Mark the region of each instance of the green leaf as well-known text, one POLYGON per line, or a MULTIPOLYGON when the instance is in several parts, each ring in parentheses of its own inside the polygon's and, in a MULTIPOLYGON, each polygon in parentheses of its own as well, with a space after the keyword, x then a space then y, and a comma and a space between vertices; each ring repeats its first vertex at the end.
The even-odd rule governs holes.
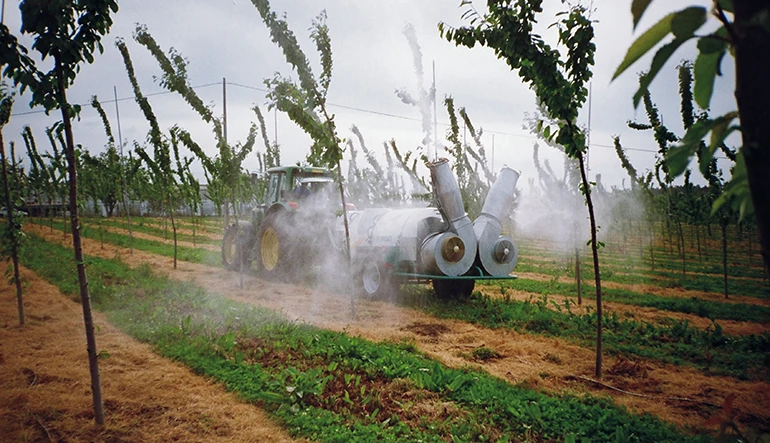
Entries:
POLYGON ((694 82, 693 94, 695 102, 702 109, 709 109, 710 101, 713 91, 714 83, 718 67, 726 48, 720 52, 708 53, 700 53, 696 58, 693 70, 694 82))
POLYGON ((732 0, 718 0, 717 2, 720 7, 721 7, 723 11, 732 13, 733 11, 733 4, 732 0))
POLYGON ((623 60, 616 70, 612 78, 613 80, 616 78, 641 57, 660 42, 671 30, 671 22, 677 13, 671 13, 660 20, 637 39, 629 48, 623 60))
POLYGON ((669 169, 669 173, 674 177, 682 174, 688 166, 690 159, 694 154, 696 150, 696 144, 680 144, 669 149, 666 155, 665 160, 669 169))
POLYGON ((733 208, 738 210, 740 220, 754 212, 753 204, 749 190, 748 177, 742 150, 736 156, 736 161, 735 165, 731 170, 731 179, 725 186, 723 192, 717 200, 713 203, 711 213, 712 217, 725 203, 730 203, 733 208))
POLYGON ((676 13, 676 15, 671 22, 671 32, 676 38, 681 39, 692 37, 695 31, 701 27, 706 22, 707 16, 707 12, 706 8, 698 6, 693 6, 682 10, 676 13))
POLYGON ((654 78, 674 52, 688 39, 676 39, 660 48, 654 56, 649 70, 642 78, 640 82, 640 86, 633 98, 634 107, 635 109, 654 78))
POLYGON ((642 16, 652 0, 632 0, 631 10, 633 18, 633 28, 635 29, 642 16))
POLYGON ((735 118, 738 118, 738 112, 733 111, 715 120, 715 124, 712 128, 710 141, 708 149, 711 156, 731 133, 740 128, 736 126, 727 127, 735 118))
POLYGON ((727 39, 727 33, 726 29, 723 25, 715 32, 698 40, 697 46, 701 54, 705 54, 725 51, 724 50, 728 44, 727 39))

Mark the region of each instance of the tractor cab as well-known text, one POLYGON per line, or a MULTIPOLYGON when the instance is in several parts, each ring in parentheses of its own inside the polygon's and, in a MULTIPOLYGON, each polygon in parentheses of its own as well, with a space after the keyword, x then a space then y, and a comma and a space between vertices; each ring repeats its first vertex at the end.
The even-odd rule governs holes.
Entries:
POLYGON ((268 172, 268 179, 267 194, 265 200, 265 206, 269 208, 277 204, 291 210, 295 210, 308 203, 326 203, 330 198, 334 180, 332 174, 327 169, 312 167, 289 166, 270 168, 268 172))

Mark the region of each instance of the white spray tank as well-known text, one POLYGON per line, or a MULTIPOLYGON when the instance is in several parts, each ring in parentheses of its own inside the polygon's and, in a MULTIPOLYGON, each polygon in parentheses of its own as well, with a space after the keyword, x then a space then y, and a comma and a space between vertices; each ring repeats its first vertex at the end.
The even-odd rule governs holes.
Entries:
POLYGON ((510 215, 514 199, 515 187, 519 177, 519 173, 508 167, 504 167, 488 193, 480 215, 473 223, 473 230, 478 243, 478 259, 486 272, 493 276, 508 276, 513 270, 516 264, 518 256, 518 249, 509 237, 501 235, 502 227, 500 222, 510 215))

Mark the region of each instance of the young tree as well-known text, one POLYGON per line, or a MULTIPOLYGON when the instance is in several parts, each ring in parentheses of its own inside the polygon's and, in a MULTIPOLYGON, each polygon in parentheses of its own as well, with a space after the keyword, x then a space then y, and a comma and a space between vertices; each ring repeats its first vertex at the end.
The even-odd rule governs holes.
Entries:
POLYGON ((457 177, 466 211, 472 219, 477 217, 481 212, 486 197, 492 184, 495 180, 495 176, 488 166, 484 147, 481 142, 482 130, 477 132, 466 112, 465 108, 461 108, 456 112, 453 98, 449 95, 444 101, 450 121, 450 127, 447 133, 447 139, 451 145, 445 149, 454 157, 453 168, 457 177), (459 124, 457 116, 458 113, 476 146, 477 151, 461 137, 459 124), (478 172, 480 167, 482 173, 478 172))
POLYGON ((21 231, 21 220, 22 214, 16 210, 17 202, 13 190, 13 186, 8 177, 8 165, 6 159, 4 142, 2 132, 3 127, 7 124, 10 118, 13 101, 13 94, 9 92, 4 83, 0 87, 0 162, 2 162, 2 176, 5 199, 3 203, 5 207, 7 224, 3 238, 4 256, 7 252, 6 247, 10 250, 8 255, 12 261, 12 269, 8 269, 12 274, 12 280, 16 289, 18 316, 20 325, 24 325, 24 315, 22 285, 19 273, 19 262, 18 255, 23 235, 21 231))
POLYGON ((96 425, 104 425, 104 415, 95 338, 86 271, 81 243, 78 207, 77 172, 74 138, 70 119, 79 111, 78 105, 70 105, 66 96, 66 90, 74 81, 82 62, 92 63, 95 50, 102 50, 101 39, 109 30, 112 24, 111 14, 119 9, 115 0, 65 0, 53 2, 37 0, 23 0, 19 6, 22 20, 21 32, 32 34, 34 41, 32 48, 38 51, 43 59, 49 57, 53 58, 53 68, 47 72, 39 71, 29 59, 24 60, 26 50, 19 46, 15 54, 4 54, 3 57, 14 59, 3 72, 21 86, 22 92, 28 87, 32 93, 32 105, 41 105, 48 111, 60 109, 66 138, 66 155, 69 179, 69 203, 73 244, 85 325, 95 418, 96 425))
MULTIPOLYGON (((239 202, 235 200, 238 184, 242 170, 242 164, 245 158, 252 150, 256 134, 256 125, 252 124, 245 143, 233 146, 228 143, 222 119, 215 117, 211 108, 203 103, 189 83, 187 76, 187 60, 172 47, 167 56, 144 26, 138 25, 135 31, 134 39, 148 50, 157 61, 163 72, 160 83, 163 87, 176 92, 200 115, 203 120, 212 125, 219 153, 215 160, 210 159, 199 146, 192 141, 188 133, 182 131, 178 132, 179 140, 183 143, 199 157, 203 164, 209 178, 216 181, 210 192, 215 192, 222 196, 225 214, 225 225, 229 226, 229 208, 231 203, 236 210, 239 202)), ((261 117, 259 109, 255 106, 255 112, 261 117)), ((260 122, 264 125, 264 120, 260 118, 260 122)))
POLYGON ((175 270, 177 267, 177 232, 174 214, 180 187, 176 177, 179 171, 175 171, 172 166, 171 149, 172 144, 178 160, 178 130, 172 129, 169 138, 162 133, 155 115, 149 102, 142 92, 135 75, 133 65, 127 48, 123 40, 118 39, 115 43, 123 57, 127 73, 135 95, 135 99, 150 127, 148 135, 148 140, 153 149, 153 156, 149 155, 143 147, 136 145, 135 151, 139 157, 147 165, 151 182, 171 220, 174 245, 173 263, 175 270))
POLYGON ((582 181, 581 190, 585 197, 591 226, 591 242, 596 288, 597 319, 596 362, 596 376, 601 377, 602 350, 601 342, 602 320, 601 287, 598 256, 597 226, 591 194, 591 187, 587 177, 584 158, 588 148, 584 131, 577 124, 578 114, 588 95, 586 84, 592 75, 590 67, 594 62, 595 46, 593 42, 594 33, 591 21, 586 16, 587 11, 583 7, 575 6, 559 16, 557 24, 558 32, 558 43, 566 46, 566 58, 562 58, 561 53, 546 43, 533 29, 538 14, 542 12, 542 0, 512 2, 505 0, 491 0, 487 3, 488 12, 482 16, 471 6, 463 16, 471 21, 471 26, 452 28, 443 22, 438 25, 440 34, 451 42, 471 48, 478 44, 492 48, 498 57, 505 60, 533 90, 550 117, 559 123, 555 126, 545 126, 541 128, 545 137, 563 146, 567 156, 577 160, 582 181))
MULTIPOLYGON (((692 156, 697 153, 701 169, 705 168, 727 136, 739 129, 743 144, 737 154, 730 181, 724 185, 724 194, 714 202, 714 211, 728 201, 743 216, 754 210, 760 238, 761 253, 766 267, 770 267, 770 179, 766 176, 770 166, 770 92, 770 20, 770 2, 763 0, 713 0, 711 13, 721 26, 713 33, 706 35, 695 34, 708 21, 708 10, 701 6, 692 6, 668 14, 640 36, 629 48, 612 78, 616 78, 670 34, 674 38, 658 49, 634 99, 635 107, 665 63, 681 45, 696 38, 699 53, 694 64, 694 100, 703 109, 708 109, 713 93, 715 76, 721 73, 721 62, 727 53, 734 57, 736 71, 734 92, 738 109, 718 117, 700 120, 688 129, 679 146, 669 152, 667 160, 674 176, 682 174, 692 156), (706 149, 700 149, 701 142, 708 133, 712 135, 706 149), (740 125, 732 124, 737 117, 740 125)), ((635 29, 651 0, 633 0, 630 6, 635 29)))
MULTIPOLYGON (((337 133, 334 116, 329 114, 326 100, 332 73, 332 63, 331 40, 326 22, 326 15, 323 11, 313 22, 311 28, 311 36, 320 55, 322 69, 320 78, 316 80, 306 56, 299 46, 298 41, 285 20, 278 18, 277 14, 271 10, 268 0, 251 0, 270 31, 272 41, 282 49, 287 63, 291 64, 299 79, 299 85, 289 78, 276 73, 274 77, 264 81, 269 89, 268 98, 272 106, 285 113, 312 138, 313 142, 307 160, 311 165, 325 165, 331 169, 336 167, 341 201, 346 241, 345 245, 347 262, 350 268, 350 239, 341 166, 342 152, 341 141, 337 133)), ((351 290, 351 310, 355 318, 355 299, 351 290)))

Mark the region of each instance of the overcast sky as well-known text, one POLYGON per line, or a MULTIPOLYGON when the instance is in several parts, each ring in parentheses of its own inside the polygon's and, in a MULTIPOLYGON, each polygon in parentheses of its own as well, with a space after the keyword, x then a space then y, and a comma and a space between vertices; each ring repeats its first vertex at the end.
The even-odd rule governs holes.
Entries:
MULTIPOLYGON (((534 94, 490 49, 457 47, 439 37, 436 24, 442 21, 453 26, 462 26, 460 0, 398 0, 394 1, 344 0, 273 0, 272 9, 284 14, 318 74, 318 57, 308 36, 312 20, 322 9, 327 12, 333 52, 334 68, 328 99, 341 137, 351 138, 350 125, 358 125, 369 146, 384 158, 382 143, 393 138, 404 151, 418 146, 423 137, 419 109, 402 103, 393 91, 404 88, 416 96, 417 82, 412 53, 403 32, 406 25, 413 24, 422 52, 426 86, 430 86, 434 61, 438 98, 438 131, 443 137, 448 119, 442 104, 444 95, 454 96, 456 107, 465 107, 475 126, 484 128, 484 143, 489 153, 494 145, 494 168, 499 169, 504 164, 523 172, 522 185, 535 175, 531 151, 536 138, 523 129, 525 114, 535 112, 534 94)), ((105 49, 92 65, 83 65, 75 84, 67 93, 72 103, 87 104, 92 95, 98 96, 118 132, 113 87, 117 88, 122 139, 130 145, 144 142, 149 128, 134 100, 122 60, 114 44, 117 37, 126 39, 142 90, 149 98, 163 130, 177 124, 187 129, 211 156, 217 152, 210 126, 201 120, 177 94, 165 92, 155 79, 161 71, 149 52, 131 39, 136 23, 144 24, 164 50, 174 47, 189 60, 188 77, 203 100, 213 106, 216 114, 222 114, 222 78, 227 78, 228 139, 233 142, 243 141, 255 116, 249 108, 258 104, 267 117, 269 136, 280 142, 283 163, 302 161, 309 151, 310 139, 283 115, 268 114, 263 81, 277 72, 292 74, 250 0, 133 0, 121 2, 110 34, 103 40, 105 49)), ((626 121, 645 118, 642 107, 635 112, 631 98, 637 87, 637 73, 648 68, 651 56, 645 57, 613 83, 610 78, 634 39, 668 12, 696 3, 708 5, 709 1, 654 1, 633 34, 629 0, 595 0, 593 4, 597 47, 591 98, 590 175, 600 174, 606 186, 620 186, 626 176, 612 148, 612 135, 619 135, 638 171, 652 168, 657 147, 651 133, 630 130, 626 121)), ((695 57, 694 42, 675 54, 650 88, 666 125, 676 133, 682 135, 675 66, 683 59, 695 57)), ((44 132, 57 118, 26 107, 27 97, 19 97, 10 123, 4 129, 5 141, 16 141, 17 153, 24 153, 20 132, 24 125, 31 125, 40 149, 50 149, 44 132)), ((102 152, 106 141, 98 114, 89 106, 83 106, 81 120, 75 124, 75 140, 93 152, 102 152)), ((714 114, 734 109, 733 70, 730 57, 723 66, 725 76, 718 79, 712 104, 714 114)), ((547 0, 541 23, 547 42, 556 45, 545 27, 555 20, 554 13, 565 7, 561 1, 547 0)), ((7 1, 4 22, 18 34, 20 20, 17 2, 7 1)), ((551 159, 553 168, 561 170, 560 153, 541 145, 541 158, 551 159)), ((256 155, 250 155, 243 166, 251 171, 257 168, 256 155)), ((588 126, 588 105, 581 112, 580 123, 588 126)), ((31 39, 21 35, 21 43, 31 47, 31 39)), ((477 2, 479 11, 485 11, 485 2, 477 2)), ((194 170, 203 179, 199 163, 194 170)), ((726 161, 719 161, 723 168, 730 167, 726 161)))

